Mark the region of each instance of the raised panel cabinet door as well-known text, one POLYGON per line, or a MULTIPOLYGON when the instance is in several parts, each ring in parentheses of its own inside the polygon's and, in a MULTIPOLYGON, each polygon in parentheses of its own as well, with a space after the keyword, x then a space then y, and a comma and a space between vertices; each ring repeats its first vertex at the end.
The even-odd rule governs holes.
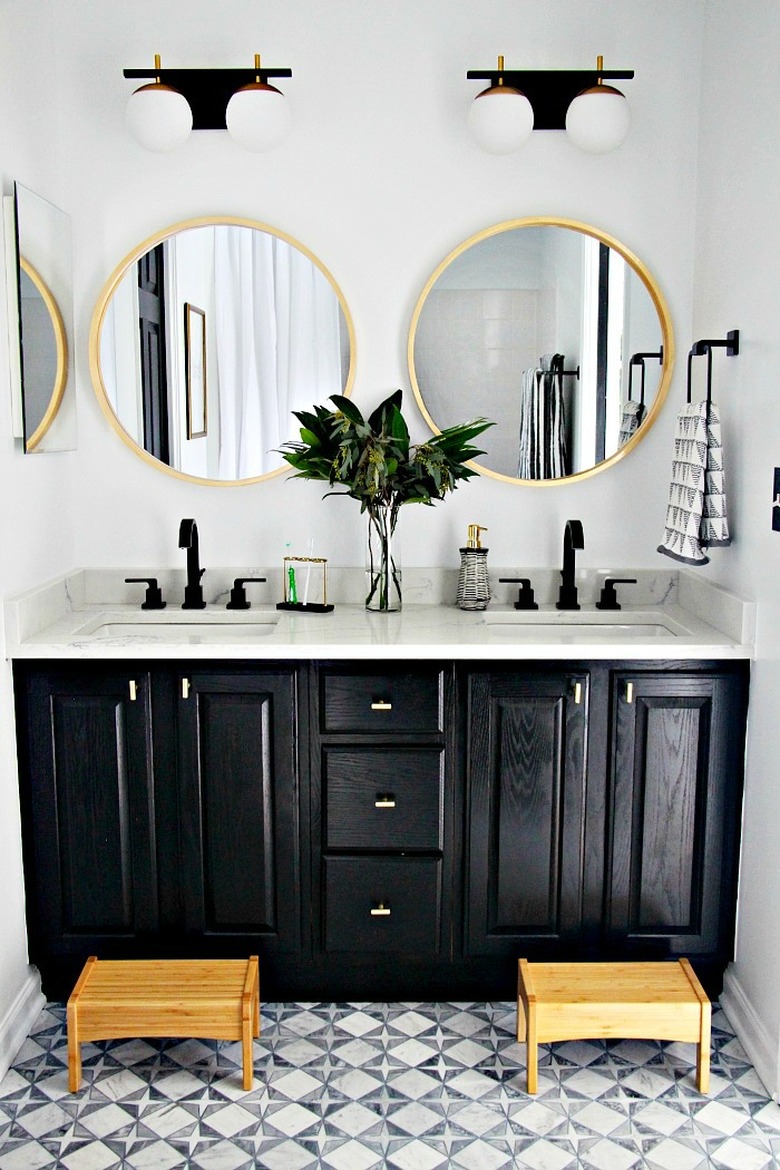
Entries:
POLYGON ((149 679, 146 674, 89 667, 37 670, 18 681, 24 712, 19 741, 25 745, 27 767, 22 769, 22 802, 25 809, 26 865, 33 951, 67 955, 106 953, 102 943, 119 944, 155 930, 158 921, 149 679))
POLYGON ((744 722, 744 694, 737 678, 729 674, 617 673, 612 680, 613 730, 611 754, 611 828, 608 840, 606 922, 608 943, 640 958, 681 955, 726 956, 733 930, 736 864, 741 801, 744 722))
POLYGON ((293 668, 242 673, 182 672, 178 684, 178 747, 181 830, 182 894, 186 932, 191 935, 235 940, 241 947, 263 938, 264 948, 294 950, 300 946, 300 864, 296 714, 296 674, 293 668))
POLYGON ((586 721, 588 697, 588 675, 581 673, 485 673, 472 673, 468 679, 467 764, 468 853, 467 858, 465 948, 470 955, 542 953, 552 956, 579 933, 582 917, 583 826, 586 778, 586 721))

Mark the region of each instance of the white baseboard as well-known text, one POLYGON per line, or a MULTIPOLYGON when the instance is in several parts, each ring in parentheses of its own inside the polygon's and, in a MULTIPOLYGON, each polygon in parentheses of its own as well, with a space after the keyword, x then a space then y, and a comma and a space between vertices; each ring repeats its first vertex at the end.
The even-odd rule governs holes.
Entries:
POLYGON ((19 1050, 30 1032, 32 1027, 47 1002, 41 990, 40 976, 36 968, 31 966, 22 988, 0 1022, 0 1080, 4 1077, 19 1050))
POLYGON ((742 986, 733 972, 733 966, 729 966, 724 975, 723 989, 719 1001, 757 1073, 770 1095, 778 1099, 778 1048, 777 1041, 764 1026, 742 986))

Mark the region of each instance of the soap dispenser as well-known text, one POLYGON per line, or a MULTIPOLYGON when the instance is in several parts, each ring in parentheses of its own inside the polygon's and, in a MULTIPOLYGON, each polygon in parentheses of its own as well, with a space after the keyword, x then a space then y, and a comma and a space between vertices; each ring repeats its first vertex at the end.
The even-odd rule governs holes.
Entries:
POLYGON ((487 549, 481 546, 481 533, 488 530, 476 524, 469 524, 466 547, 460 548, 461 560, 457 591, 457 605, 463 610, 482 610, 486 608, 491 598, 487 566, 487 549))

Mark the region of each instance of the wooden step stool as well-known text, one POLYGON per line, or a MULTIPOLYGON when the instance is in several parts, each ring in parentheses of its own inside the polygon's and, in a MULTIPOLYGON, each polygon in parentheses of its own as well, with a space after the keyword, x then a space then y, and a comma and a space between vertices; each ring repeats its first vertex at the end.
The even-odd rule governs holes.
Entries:
POLYGON ((527 1042, 527 1092, 533 1095, 537 1090, 537 1044, 574 1039, 627 1038, 685 1041, 697 1043, 696 1086, 699 1092, 707 1094, 709 1088, 711 1005, 687 958, 671 962, 532 963, 520 958, 518 974, 518 1017, 517 1040, 527 1042))
POLYGON ((134 960, 100 961, 92 955, 87 961, 67 1005, 69 1091, 77 1092, 81 1082, 81 1043, 89 1040, 143 1037, 196 1037, 242 1041, 243 1088, 250 1091, 253 1081, 252 1037, 260 1035, 259 988, 259 965, 257 955, 245 960, 134 960))

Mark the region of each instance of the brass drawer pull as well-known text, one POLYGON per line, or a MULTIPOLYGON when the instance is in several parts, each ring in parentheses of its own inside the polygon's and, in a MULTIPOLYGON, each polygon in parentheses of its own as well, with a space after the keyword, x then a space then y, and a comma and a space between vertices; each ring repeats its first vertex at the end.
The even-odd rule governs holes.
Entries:
POLYGON ((376 700, 371 702, 371 710, 382 711, 388 711, 392 710, 392 703, 385 700, 376 700))
POLYGON ((370 911, 370 916, 390 916, 391 912, 390 908, 385 906, 381 901, 378 907, 372 907, 370 911))
POLYGON ((375 808, 395 808, 396 804, 395 797, 391 794, 378 794, 375 803, 375 808))

